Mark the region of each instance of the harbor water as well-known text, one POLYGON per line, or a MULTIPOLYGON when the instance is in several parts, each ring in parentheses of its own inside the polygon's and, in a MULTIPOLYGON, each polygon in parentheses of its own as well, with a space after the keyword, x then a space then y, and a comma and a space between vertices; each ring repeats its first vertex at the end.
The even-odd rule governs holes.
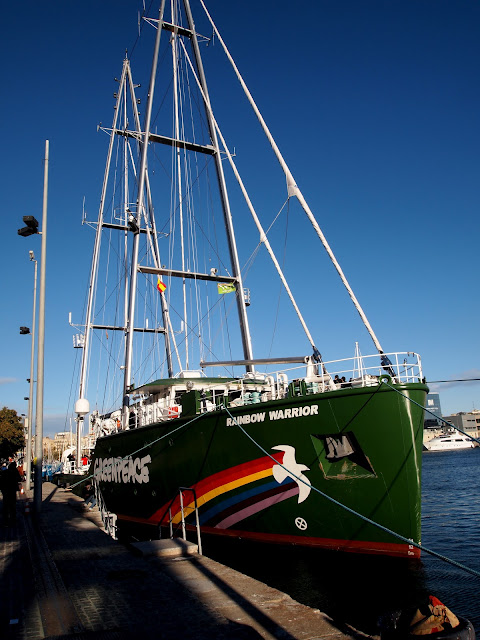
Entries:
MULTIPOLYGON (((422 542, 424 546, 480 573, 480 448, 456 451, 424 453, 422 469, 423 473, 422 494, 422 542)), ((480 578, 448 564, 424 553, 422 559, 428 587, 432 593, 438 593, 438 597, 454 611, 468 618, 474 626, 478 635, 480 631, 480 578)))
MULTIPOLYGON (((204 540, 204 550, 207 555, 246 574, 287 593, 301 603, 320 609, 338 622, 348 624, 366 633, 378 633, 378 619, 391 611, 411 609, 431 594, 438 598, 456 614, 468 618, 480 634, 480 577, 474 576, 423 551, 421 560, 410 560, 329 552, 289 546, 261 545, 244 541, 240 546, 237 541, 220 541, 216 538, 204 540)), ((480 448, 461 451, 424 453, 422 457, 422 546, 480 573, 480 448)))

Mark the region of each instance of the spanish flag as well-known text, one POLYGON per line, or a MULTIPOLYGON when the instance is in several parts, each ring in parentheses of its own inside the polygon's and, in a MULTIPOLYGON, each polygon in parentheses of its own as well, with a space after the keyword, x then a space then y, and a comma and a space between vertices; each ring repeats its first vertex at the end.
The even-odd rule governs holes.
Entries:
POLYGON ((161 281, 159 275, 157 278, 157 288, 159 292, 164 292, 166 289, 166 285, 161 281))

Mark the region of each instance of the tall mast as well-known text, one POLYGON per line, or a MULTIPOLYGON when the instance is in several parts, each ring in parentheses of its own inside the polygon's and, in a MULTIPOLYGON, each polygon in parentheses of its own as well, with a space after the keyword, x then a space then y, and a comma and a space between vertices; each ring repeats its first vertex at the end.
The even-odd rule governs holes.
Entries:
POLYGON ((122 413, 123 417, 123 426, 126 427, 128 423, 128 412, 129 398, 128 394, 131 388, 132 378, 133 337, 134 333, 136 291, 138 259, 140 228, 140 223, 143 216, 144 204, 144 196, 147 162, 147 156, 155 82, 163 20, 165 0, 162 0, 159 12, 158 23, 148 95, 145 118, 144 135, 140 168, 136 211, 136 218, 132 215, 131 225, 134 235, 132 254, 132 264, 131 269, 128 324, 126 330, 126 350, 122 413))
MULTIPOLYGON (((173 95, 174 103, 175 135, 176 139, 180 141, 179 114, 178 73, 178 55, 177 30, 174 26, 174 32, 171 40, 173 71, 173 95)), ((184 229, 183 206, 182 180, 181 161, 181 147, 177 146, 175 151, 178 188, 178 206, 180 226, 181 246, 181 261, 182 271, 185 272, 185 248, 184 229)), ((189 370, 188 337, 187 302, 186 281, 184 277, 182 282, 185 348, 185 369, 189 370)), ((172 1, 172 21, 175 26, 173 3, 172 1)))
MULTIPOLYGON (((168 373, 169 377, 173 377, 172 349, 171 351, 170 335, 175 345, 174 333, 170 330, 170 320, 167 302, 163 293, 160 296, 162 312, 163 324, 165 328, 165 345, 168 373)), ((147 197, 149 217, 149 221, 151 229, 153 246, 153 256, 156 266, 160 268, 160 253, 156 228, 155 218, 153 214, 153 207, 148 172, 145 177, 146 183, 147 197)), ((141 128, 140 119, 137 102, 134 89, 139 85, 134 85, 130 67, 129 64, 127 72, 131 94, 131 101, 133 108, 136 132, 141 133, 141 128)))
MULTIPOLYGON (((85 329, 85 338, 82 353, 82 358, 80 375, 79 394, 75 407, 75 411, 77 414, 77 447, 81 441, 84 417, 89 411, 89 404, 85 397, 86 387, 86 375, 90 346, 92 327, 92 318, 97 277, 104 217, 105 200, 113 149, 114 135, 120 110, 120 106, 125 85, 125 80, 128 63, 128 60, 124 60, 119 90, 117 96, 107 157, 102 188, 92 262, 89 285, 85 329)), ((77 451, 77 465, 79 465, 78 457, 81 451, 77 451)))
MULTIPOLYGON (((127 138, 125 136, 123 143, 123 170, 124 178, 123 185, 124 193, 123 216, 122 216, 125 228, 124 234, 124 263, 126 266, 128 253, 128 223, 129 199, 128 165, 128 151, 129 143, 127 138)), ((128 278, 124 277, 124 310, 123 314, 125 327, 127 326, 128 316, 128 278)), ((125 86, 123 93, 123 101, 124 119, 123 124, 125 131, 128 125, 127 104, 127 91, 125 86)), ((129 62, 126 58, 125 63, 127 66, 127 76, 128 78, 129 62)), ((126 349, 126 340, 124 349, 126 349)))
MULTIPOLYGON (((195 27, 190 7, 189 0, 183 0, 185 10, 189 28, 192 34, 192 46, 201 86, 206 104, 205 112, 212 144, 216 151, 214 158, 226 230, 233 275, 237 282, 236 298, 240 324, 244 356, 245 360, 253 360, 253 354, 247 314, 244 296, 242 279, 229 201, 215 126, 211 114, 209 95, 195 27)), ((247 371, 254 371, 254 366, 250 364, 245 366, 247 371)))

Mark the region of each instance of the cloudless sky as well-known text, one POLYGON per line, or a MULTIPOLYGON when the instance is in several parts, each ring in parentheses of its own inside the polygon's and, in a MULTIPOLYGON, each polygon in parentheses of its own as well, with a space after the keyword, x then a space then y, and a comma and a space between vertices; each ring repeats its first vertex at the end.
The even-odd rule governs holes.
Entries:
MULTIPOLYGON (((480 137, 480 5, 472 0, 320 0, 223 2, 212 0, 207 5, 313 211, 320 223, 386 351, 415 351, 421 354, 427 381, 480 377, 478 320, 480 309, 478 290, 480 137)), ((18 335, 20 325, 32 326, 33 266, 27 253, 31 248, 40 260, 40 235, 24 239, 17 235, 24 214, 41 220, 45 139, 50 141, 46 310, 44 435, 70 428, 67 416, 78 390, 71 387, 75 355, 68 312, 81 324, 93 239, 93 230, 81 225, 83 198, 91 219, 96 218, 108 138, 96 125, 111 123, 114 91, 126 48, 131 52, 138 34, 137 15, 142 6, 135 0, 114 0, 40 3, 6 3, 2 9, 2 172, 2 192, 0 358, 0 403, 26 415, 31 337, 18 335)), ((307 258, 298 264, 299 286, 309 294, 311 329, 326 360, 352 356, 355 339, 361 339, 363 354, 374 351, 363 330, 350 330, 356 312, 344 311, 348 297, 332 270, 319 256, 319 271, 313 271, 307 258)), ((219 120, 255 188, 263 176, 250 170, 240 143, 254 145, 248 134, 236 131, 237 105, 226 107, 228 92, 219 78, 208 80, 214 106, 219 103, 219 120)), ((480 382, 431 385, 440 395, 443 414, 480 408, 480 382)), ((150 71, 146 66, 138 72, 146 88, 150 71)), ((324 251, 317 245, 305 244, 305 253, 324 251)), ((197 29, 208 36, 204 22, 197 18, 197 29)), ((157 17, 156 5, 148 14, 157 17)), ((131 61, 135 73, 135 49, 131 61)))

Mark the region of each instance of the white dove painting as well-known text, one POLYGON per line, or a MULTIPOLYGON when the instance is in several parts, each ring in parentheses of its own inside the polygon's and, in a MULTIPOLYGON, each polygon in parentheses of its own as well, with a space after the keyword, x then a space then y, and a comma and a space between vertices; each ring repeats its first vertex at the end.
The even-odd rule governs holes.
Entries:
POLYGON ((284 451, 282 466, 278 464, 274 465, 272 469, 275 480, 280 484, 289 476, 297 482, 299 489, 298 503, 302 502, 309 496, 311 489, 311 482, 302 472, 310 469, 306 465, 297 463, 296 458, 296 453, 295 448, 289 445, 280 445, 272 447, 272 449, 284 451))

